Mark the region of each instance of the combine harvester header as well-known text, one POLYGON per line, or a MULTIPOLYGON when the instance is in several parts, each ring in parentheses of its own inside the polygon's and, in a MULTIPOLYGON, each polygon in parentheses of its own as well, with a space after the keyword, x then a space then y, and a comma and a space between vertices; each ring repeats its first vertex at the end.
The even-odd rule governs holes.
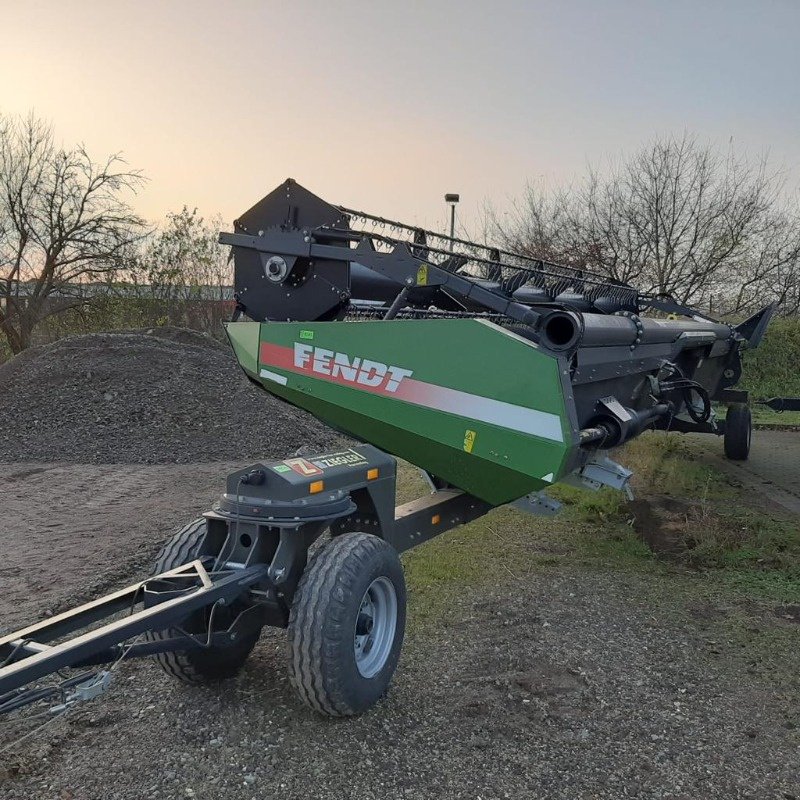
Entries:
POLYGON ((289 179, 242 215, 220 241, 233 247, 237 312, 226 328, 238 361, 251 381, 364 443, 340 451, 247 465, 230 475, 218 503, 167 542, 149 579, 0 638, 0 714, 43 703, 56 715, 107 690, 113 670, 93 667, 137 656, 152 655, 169 674, 188 683, 211 683, 237 673, 266 625, 289 628, 289 676, 303 701, 321 713, 338 716, 361 713, 386 692, 399 658, 405 623, 405 586, 398 553, 511 501, 529 513, 555 513, 558 504, 542 492, 559 480, 594 489, 606 485, 627 491, 630 472, 610 459, 609 451, 650 428, 723 434, 728 457, 747 458, 751 428, 747 394, 733 388, 741 375, 741 349, 758 344, 773 312, 770 306, 736 327, 598 275, 451 237, 327 203, 289 179), (432 491, 411 503, 395 507, 396 455, 422 468, 432 491), (331 540, 309 561, 309 547, 327 531, 331 540), (727 420, 716 420, 713 402, 728 405, 727 420), (36 681, 59 674, 56 685, 36 686, 36 681), (60 672, 66 668, 84 670, 69 677, 60 672))
POLYGON ((238 312, 255 321, 229 324, 227 333, 248 376, 268 391, 307 410, 337 428, 410 461, 443 480, 494 505, 511 501, 565 478, 624 486, 628 471, 611 463, 604 453, 648 428, 723 433, 726 424, 714 418, 712 401, 731 404, 726 450, 733 456, 743 458, 749 445, 749 413, 744 392, 731 390, 741 375, 741 347, 758 343, 773 311, 771 306, 736 328, 665 299, 641 294, 635 288, 592 273, 450 237, 325 202, 289 179, 244 214, 220 240, 233 246, 238 312))

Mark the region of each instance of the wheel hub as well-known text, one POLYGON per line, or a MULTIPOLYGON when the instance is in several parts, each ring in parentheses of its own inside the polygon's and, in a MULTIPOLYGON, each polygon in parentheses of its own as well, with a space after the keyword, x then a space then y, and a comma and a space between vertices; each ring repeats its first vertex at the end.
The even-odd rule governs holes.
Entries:
POLYGON ((356 628, 356 636, 362 636, 367 635, 372 632, 374 625, 374 618, 366 613, 360 611, 358 618, 356 628))
POLYGON ((379 577, 373 581, 367 589, 362 599, 356 621, 354 635, 354 646, 356 665, 361 675, 366 678, 371 678, 381 671, 389 657, 394 642, 398 608, 396 593, 393 585, 387 577, 379 577))

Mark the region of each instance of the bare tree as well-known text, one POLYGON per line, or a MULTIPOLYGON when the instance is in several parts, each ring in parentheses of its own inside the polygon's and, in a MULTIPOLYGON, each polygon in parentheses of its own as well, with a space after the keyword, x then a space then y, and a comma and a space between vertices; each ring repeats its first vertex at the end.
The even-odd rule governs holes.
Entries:
POLYGON ((216 217, 207 224, 196 208, 190 211, 185 205, 181 212, 168 214, 166 224, 152 236, 143 250, 141 272, 152 288, 154 296, 164 299, 191 300, 225 300, 225 288, 231 285, 233 280, 232 269, 228 259, 229 249, 218 244, 218 232, 223 226, 222 220, 216 217))
POLYGON ((709 303, 712 297, 727 310, 741 310, 757 289, 788 297, 798 264, 798 216, 787 211, 783 201, 784 180, 779 172, 770 172, 766 158, 753 162, 729 152, 724 154, 686 134, 657 140, 627 159, 612 164, 606 169, 591 168, 585 180, 572 190, 557 189, 549 194, 528 188, 525 205, 504 224, 495 219, 495 227, 505 244, 530 252, 538 249, 545 257, 596 270, 612 278, 634 284, 642 291, 671 295, 682 302, 709 303), (785 291, 778 291, 780 282, 786 284, 785 291))
POLYGON ((529 184, 522 202, 516 202, 501 216, 495 207, 488 205, 484 208, 483 239, 499 238, 503 247, 532 257, 572 264, 582 259, 584 254, 577 249, 578 236, 574 226, 578 215, 574 206, 574 191, 569 187, 548 188, 543 185, 529 184))
POLYGON ((122 267, 124 253, 142 237, 145 231, 144 221, 134 213, 122 196, 127 192, 135 191, 143 181, 141 172, 128 170, 120 155, 111 155, 104 162, 94 163, 82 145, 68 150, 56 146, 51 126, 31 115, 23 119, 0 116, 0 328, 14 354, 29 346, 36 325, 49 316, 86 301, 88 283, 106 280, 122 267))
POLYGON ((717 306, 729 312, 751 312, 768 300, 777 301, 783 314, 797 314, 800 310, 800 209, 796 203, 786 208, 778 209, 764 217, 762 226, 750 238, 740 260, 726 276, 722 284, 717 306))

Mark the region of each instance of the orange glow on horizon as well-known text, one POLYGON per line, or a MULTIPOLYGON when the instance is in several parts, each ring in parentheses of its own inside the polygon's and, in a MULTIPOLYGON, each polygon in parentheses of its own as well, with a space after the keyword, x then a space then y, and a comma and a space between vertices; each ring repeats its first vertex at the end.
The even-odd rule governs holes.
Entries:
POLYGON ((490 198, 502 208, 522 192, 527 181, 561 181, 584 173, 586 162, 638 146, 655 133, 686 128, 725 143, 731 135, 742 147, 767 148, 796 175, 800 153, 781 75, 792 81, 800 63, 795 46, 781 44, 800 18, 791 7, 772 7, 770 23, 730 16, 724 37, 716 14, 696 8, 655 11, 616 0, 600 9, 593 3, 516 2, 501 8, 469 0, 423 4, 244 0, 224 4, 203 0, 150 3, 132 0, 10 3, 0 6, 0 25, 6 34, 0 54, 0 112, 23 114, 31 110, 51 121, 65 145, 83 141, 96 159, 118 150, 150 179, 135 201, 136 210, 153 221, 185 205, 230 221, 289 176, 327 200, 444 231, 448 225, 444 192, 460 192, 459 219, 474 235, 482 204, 490 198), (651 39, 654 14, 665 34, 678 29, 682 34, 651 39), (752 54, 756 32, 765 41, 757 58, 742 59, 743 50, 752 54))

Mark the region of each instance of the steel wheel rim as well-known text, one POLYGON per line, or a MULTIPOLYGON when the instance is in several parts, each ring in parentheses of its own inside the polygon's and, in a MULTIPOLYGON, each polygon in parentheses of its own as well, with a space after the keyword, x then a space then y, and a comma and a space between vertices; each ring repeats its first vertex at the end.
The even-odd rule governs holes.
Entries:
POLYGON ((357 669, 363 678, 372 678, 382 670, 390 655, 395 637, 398 606, 395 588, 389 579, 383 576, 375 579, 366 590, 361 602, 356 621, 354 635, 354 650, 357 669))

